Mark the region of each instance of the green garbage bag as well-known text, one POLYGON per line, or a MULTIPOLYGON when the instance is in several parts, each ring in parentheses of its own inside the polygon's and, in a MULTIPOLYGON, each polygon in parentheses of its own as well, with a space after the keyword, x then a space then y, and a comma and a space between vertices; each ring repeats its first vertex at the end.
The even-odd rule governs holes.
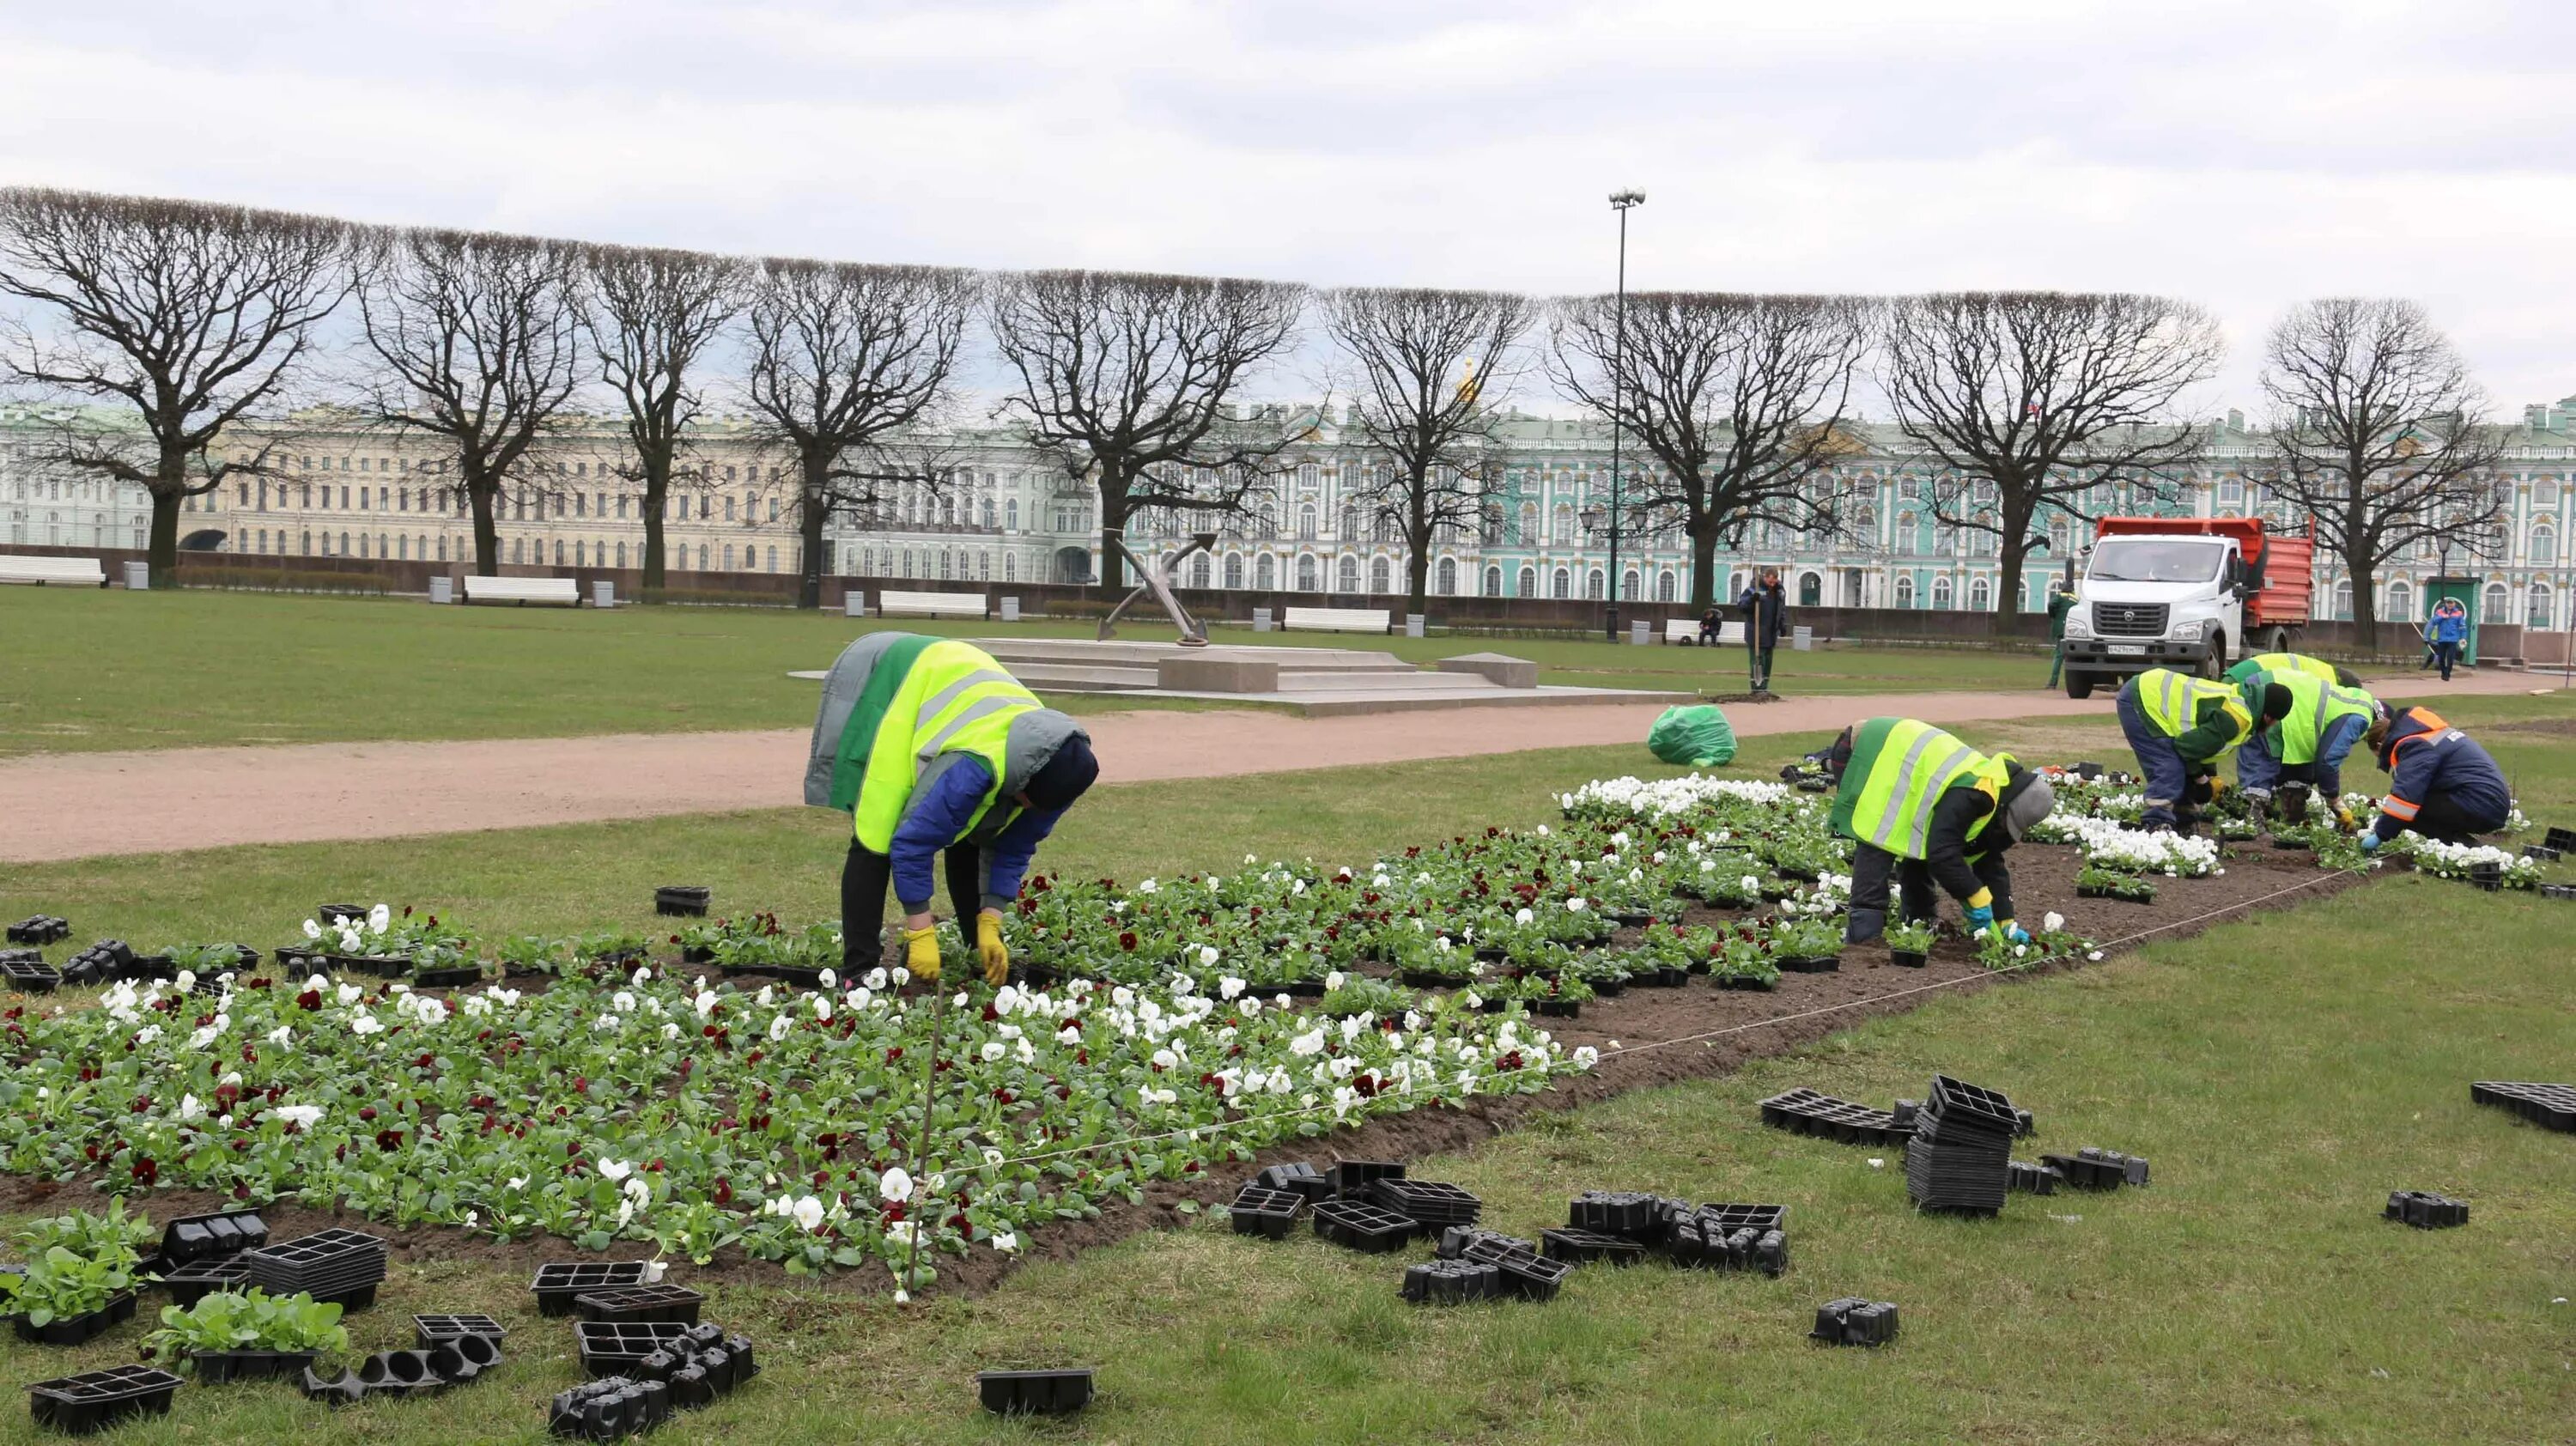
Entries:
POLYGON ((1663 762, 1700 767, 1716 767, 1730 762, 1737 752, 1737 740, 1722 710, 1714 704, 1669 707, 1651 727, 1647 741, 1648 748, 1663 762))

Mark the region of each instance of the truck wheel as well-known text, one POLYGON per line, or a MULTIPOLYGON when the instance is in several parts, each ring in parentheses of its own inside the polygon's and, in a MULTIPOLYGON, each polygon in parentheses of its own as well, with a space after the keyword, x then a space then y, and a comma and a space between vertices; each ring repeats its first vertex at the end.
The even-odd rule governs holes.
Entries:
POLYGON ((2064 676, 2064 686, 2066 694, 2070 699, 2080 701, 2090 698, 2095 686, 2095 679, 2091 674, 2070 670, 2064 676))
POLYGON ((2269 635, 2268 643, 2264 651, 2273 652, 2292 652, 2292 640, 2290 632, 2287 627, 2275 627, 2269 635))
POLYGON ((2206 680, 2219 680, 2228 666, 2227 640, 2223 632, 2212 635, 2201 663, 2200 677, 2206 680))

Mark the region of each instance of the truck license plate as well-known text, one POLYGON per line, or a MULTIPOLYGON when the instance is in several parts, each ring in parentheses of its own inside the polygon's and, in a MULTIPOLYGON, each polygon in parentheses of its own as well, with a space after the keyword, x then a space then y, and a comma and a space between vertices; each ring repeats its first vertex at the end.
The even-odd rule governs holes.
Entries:
POLYGON ((2147 650, 2144 644, 2113 644, 2108 647, 2109 655, 2127 657, 2142 657, 2146 655, 2147 650))

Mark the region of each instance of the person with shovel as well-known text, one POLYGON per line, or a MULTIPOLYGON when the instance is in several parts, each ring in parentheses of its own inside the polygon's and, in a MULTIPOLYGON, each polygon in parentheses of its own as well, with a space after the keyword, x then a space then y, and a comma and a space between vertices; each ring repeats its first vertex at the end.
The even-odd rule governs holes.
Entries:
POLYGON ((935 892, 933 856, 945 852, 946 882, 961 930, 974 918, 973 940, 987 984, 1000 987, 1011 962, 999 928, 1039 844, 1096 779, 1098 768, 1087 734, 1069 717, 1047 707, 988 654, 964 641, 880 631, 852 642, 827 673, 809 755, 805 802, 852 813, 853 834, 841 881, 844 972, 862 971, 878 963, 888 884, 903 909, 904 964, 916 979, 938 983, 941 967, 930 903, 935 892))

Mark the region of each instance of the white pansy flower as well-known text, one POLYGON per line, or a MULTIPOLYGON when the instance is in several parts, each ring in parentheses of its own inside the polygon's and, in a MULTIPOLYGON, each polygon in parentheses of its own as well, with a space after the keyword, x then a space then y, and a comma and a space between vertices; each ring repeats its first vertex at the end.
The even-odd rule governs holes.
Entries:
POLYGON ((913 1192, 914 1183, 907 1171, 900 1167, 893 1167, 884 1172, 880 1179, 879 1190, 881 1198, 890 1203, 898 1203, 908 1200, 913 1192))

